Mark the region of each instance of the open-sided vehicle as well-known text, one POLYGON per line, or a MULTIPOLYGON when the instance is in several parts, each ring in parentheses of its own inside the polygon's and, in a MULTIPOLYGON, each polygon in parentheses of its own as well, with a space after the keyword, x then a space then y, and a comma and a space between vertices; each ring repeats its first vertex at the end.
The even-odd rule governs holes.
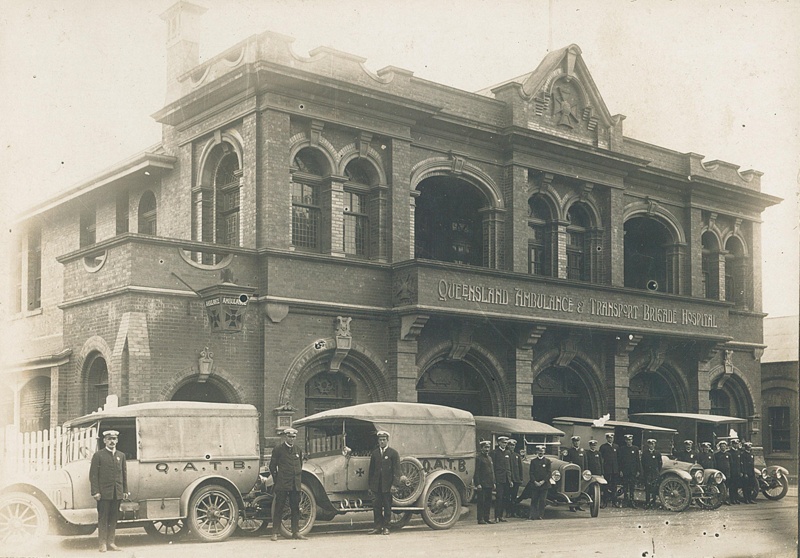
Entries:
MULTIPOLYGON (((673 446, 673 438, 677 431, 672 428, 624 421, 604 420, 570 417, 558 417, 553 420, 554 425, 564 430, 568 436, 579 435, 584 439, 595 438, 602 444, 606 433, 613 432, 616 440, 621 442, 626 434, 633 434, 633 444, 642 449, 647 439, 656 439, 656 450, 662 454, 662 466, 659 483, 659 498, 663 507, 671 511, 683 511, 693 502, 706 509, 715 509, 722 505, 723 493, 720 487, 725 475, 715 469, 703 469, 700 465, 676 460, 672 458, 673 446)), ((644 484, 637 486, 635 499, 643 499, 644 484)))
POLYGON ((564 432, 550 425, 531 420, 500 417, 476 416, 475 420, 479 439, 491 440, 494 448, 498 436, 504 435, 516 439, 518 448, 525 447, 527 456, 523 459, 523 485, 528 484, 530 460, 535 453, 534 449, 536 445, 543 444, 548 447, 547 456, 552 462, 551 486, 548 491, 547 504, 551 506, 571 506, 587 504, 592 518, 599 515, 601 491, 606 482, 603 477, 591 474, 588 470, 581 471, 579 466, 562 460, 559 454, 560 438, 564 436, 564 432))
MULTIPOLYGON (((444 406, 412 403, 377 402, 324 411, 295 421, 294 426, 303 428, 307 458, 302 473, 300 533, 309 532, 317 519, 328 520, 340 514, 371 511, 373 498, 368 489, 368 472, 371 451, 377 447, 377 432, 382 429, 390 433, 390 444, 401 456, 401 482, 393 498, 393 510, 396 514, 395 529, 407 524, 413 514, 420 513, 426 524, 433 529, 449 529, 460 517, 461 505, 473 477, 476 453, 475 442, 475 422, 472 413, 444 406)), ((288 505, 282 515, 281 531, 289 533, 288 505)))
POLYGON ((247 492, 254 485, 259 469, 258 412, 253 406, 188 402, 155 402, 111 408, 70 421, 66 450, 69 458, 63 468, 30 474, 16 479, 5 479, 0 494, 0 540, 10 545, 38 538, 50 529, 64 535, 79 535, 93 533, 98 521, 96 503, 91 494, 89 474, 91 456, 103 445, 100 433, 108 429, 119 430, 118 450, 126 454, 129 500, 123 503, 118 527, 143 527, 153 535, 174 536, 189 530, 199 540, 209 542, 224 540, 236 530, 239 511, 243 503, 242 492, 247 492))
MULTIPOLYGON (((747 425, 747 419, 736 417, 718 415, 683 413, 638 413, 630 416, 633 421, 672 427, 679 431, 682 439, 689 439, 699 443, 704 441, 711 442, 715 448, 718 440, 728 440, 733 430, 740 438, 747 425)), ((749 488, 752 492, 751 497, 755 498, 759 490, 770 500, 778 500, 784 497, 788 491, 788 470, 780 466, 767 466, 763 459, 763 452, 761 448, 753 448, 755 457, 755 469, 754 473, 758 484, 749 488)))

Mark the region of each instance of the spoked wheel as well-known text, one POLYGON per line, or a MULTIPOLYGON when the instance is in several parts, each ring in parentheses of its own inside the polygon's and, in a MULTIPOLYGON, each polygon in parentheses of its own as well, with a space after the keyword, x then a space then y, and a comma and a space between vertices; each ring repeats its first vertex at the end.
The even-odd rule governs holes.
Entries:
POLYGON ((424 488, 424 483, 425 475, 423 467, 420 461, 413 457, 405 457, 400 460, 400 468, 399 481, 396 492, 393 495, 392 504, 399 507, 409 506, 416 502, 424 488))
POLYGON ((662 480, 659 486, 659 494, 662 504, 667 510, 675 512, 683 511, 689 506, 691 498, 691 492, 688 483, 674 476, 668 476, 662 480))
POLYGON ((590 512, 592 518, 596 518, 599 514, 601 493, 599 483, 592 484, 591 496, 593 500, 591 504, 590 512))
POLYGON ((392 530, 398 530, 408 525, 412 517, 413 513, 411 512, 398 512, 400 513, 393 512, 391 518, 389 528, 392 530))
POLYGON ((423 499, 423 506, 422 515, 425 522, 430 528, 438 530, 448 529, 454 525, 459 518, 461 503, 460 496, 457 489, 451 482, 444 480, 437 480, 432 483, 423 499))
POLYGON ((145 524, 144 528, 147 534, 155 538, 159 538, 163 540, 176 540, 185 535, 188 530, 188 525, 181 519, 173 520, 160 520, 145 524))
POLYGON ((13 492, 0 497, 0 542, 0 546, 7 548, 18 548, 30 546, 40 541, 47 534, 49 527, 49 518, 46 508, 35 496, 22 492, 13 492))
MULTIPOLYGON (((311 490, 306 484, 302 484, 300 493, 299 510, 298 530, 299 534, 304 535, 311 531, 315 521, 317 510, 317 506, 315 498, 311 490)), ((281 533, 285 538, 292 538, 291 521, 291 508, 287 497, 282 514, 280 516, 282 520, 279 527, 281 533)), ((272 516, 274 521, 277 516, 274 502, 273 500, 272 516)))
POLYGON ((696 498, 698 506, 704 509, 711 510, 717 509, 722 505, 724 498, 724 494, 717 485, 710 485, 703 488, 703 494, 696 498))
POLYGON ((769 487, 762 489, 762 491, 767 499, 771 500, 779 500, 787 494, 788 488, 788 480, 785 476, 781 476, 781 478, 774 480, 769 487))
POLYGON ((239 513, 237 501, 230 491, 220 485, 206 485, 197 490, 192 496, 189 507, 189 523, 192 535, 204 542, 218 542, 226 539, 237 529, 237 521, 239 513))

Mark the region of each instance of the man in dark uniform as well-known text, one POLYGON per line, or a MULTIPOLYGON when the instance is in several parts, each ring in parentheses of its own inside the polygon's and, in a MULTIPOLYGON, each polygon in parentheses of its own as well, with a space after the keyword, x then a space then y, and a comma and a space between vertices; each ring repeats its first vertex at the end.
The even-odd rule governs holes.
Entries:
POLYGON ((532 488, 531 506, 529 512, 529 520, 538 520, 543 519, 543 515, 546 503, 546 496, 550 485, 551 469, 551 463, 549 459, 544 456, 545 452, 545 445, 536 445, 536 454, 531 460, 529 467, 529 483, 532 488))
POLYGON ((602 460, 603 470, 603 475, 607 482, 605 497, 605 501, 603 507, 610 501, 615 508, 620 506, 617 495, 617 487, 619 479, 619 471, 618 456, 619 446, 614 443, 614 434, 610 432, 605 434, 606 442, 600 446, 600 452, 602 460))
POLYGON ((714 455, 714 467, 719 470, 725 475, 725 479, 724 483, 726 487, 726 491, 728 495, 724 502, 725 505, 730 505, 730 501, 731 493, 729 481, 731 474, 730 455, 728 452, 727 442, 723 440, 717 443, 718 450, 714 455))
POLYGON ((374 495, 373 507, 374 527, 370 534, 378 534, 389 535, 389 527, 392 515, 392 494, 399 481, 400 467, 400 458, 398 453, 394 448, 388 447, 389 435, 388 431, 377 431, 378 447, 373 450, 370 459, 368 474, 368 481, 369 489, 374 495))
POLYGON ((497 437, 497 445, 492 456, 495 477, 496 489, 495 514, 495 520, 501 522, 508 521, 503 517, 507 502, 507 493, 511 490, 511 486, 513 482, 512 463, 512 458, 507 448, 508 437, 504 436, 497 437))
POLYGON ((683 449, 676 452, 675 457, 678 461, 693 463, 695 463, 697 457, 695 452, 693 448, 693 440, 685 440, 683 449))
POLYGON ((590 440, 588 443, 588 449, 585 453, 585 458, 586 466, 593 475, 602 475, 603 473, 602 457, 598 450, 598 444, 597 440, 590 440))
POLYGON ((645 485, 645 509, 654 508, 658 507, 658 491, 659 477, 662 466, 662 457, 660 452, 656 451, 656 439, 647 439, 647 448, 642 452, 641 461, 645 485))
POLYGON ((292 539, 307 540, 305 536, 299 533, 299 506, 301 486, 301 476, 303 457, 303 452, 294 446, 297 435, 297 430, 293 428, 285 428, 282 433, 282 442, 273 449, 269 465, 269 469, 274 481, 274 511, 272 541, 277 541, 284 508, 287 498, 289 502, 291 518, 292 539))
POLYGON ((620 470, 620 475, 625 494, 625 502, 628 507, 637 508, 634 499, 634 494, 636 483, 636 478, 640 476, 641 468, 640 455, 639 448, 633 444, 633 436, 629 434, 624 435, 625 445, 619 448, 618 459, 620 470))
POLYGON ((728 452, 730 456, 730 461, 731 477, 728 486, 730 494, 730 500, 731 504, 740 504, 741 472, 741 461, 739 449, 739 440, 736 438, 731 438, 728 452))
POLYGON ((512 468, 512 484, 509 491, 506 494, 506 517, 515 516, 517 495, 522 481, 522 457, 516 451, 517 441, 513 438, 509 438, 507 448, 511 456, 512 468))
POLYGON ((495 522, 490 519, 490 515, 492 492, 495 487, 494 467, 491 456, 489 454, 491 447, 491 441, 487 440, 480 441, 480 452, 476 458, 475 472, 473 478, 473 482, 475 486, 477 495, 477 520, 478 524, 492 524, 495 522))
POLYGON ((119 547, 115 544, 115 534, 120 502, 128 497, 126 457, 124 453, 116 450, 119 432, 115 430, 108 430, 103 432, 103 439, 105 448, 98 451, 92 456, 89 473, 91 495, 97 501, 99 552, 120 551, 119 547))
POLYGON ((745 442, 740 453, 742 487, 745 503, 755 504, 755 498, 758 492, 758 484, 755 476, 754 463, 754 457, 752 453, 752 442, 745 442))
MULTIPOLYGON (((567 462, 577 464, 580 468, 581 472, 587 468, 584 449, 580 447, 581 437, 576 435, 571 437, 572 447, 569 448, 562 451, 562 455, 567 462)), ((570 506, 570 511, 582 511, 581 506, 570 506)))
POLYGON ((702 442, 700 445, 700 450, 696 457, 697 457, 697 463, 703 467, 704 469, 709 468, 714 468, 714 454, 712 450, 711 442, 702 442))

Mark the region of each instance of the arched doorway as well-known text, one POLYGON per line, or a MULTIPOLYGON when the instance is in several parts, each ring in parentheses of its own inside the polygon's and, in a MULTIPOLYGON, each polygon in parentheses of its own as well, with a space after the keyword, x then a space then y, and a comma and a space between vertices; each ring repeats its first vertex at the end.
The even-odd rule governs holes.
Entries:
POLYGON ((435 176, 423 180, 416 189, 421 193, 416 201, 415 224, 415 256, 419 258, 479 266, 486 266, 484 255, 484 224, 480 210, 487 205, 484 195, 474 186, 463 180, 446 176, 435 176))
POLYGON ((541 422, 552 423, 552 419, 559 416, 567 416, 589 418, 593 417, 592 399, 588 386, 579 373, 571 368, 550 367, 537 375, 532 385, 533 398, 532 415, 533 419, 541 422))
POLYGON ((417 383, 417 400, 421 403, 444 405, 465 410, 477 415, 492 415, 491 395, 488 388, 476 370, 463 361, 442 361, 435 364, 424 372, 417 383))
POLYGON ((711 414, 726 416, 732 416, 740 418, 748 418, 751 413, 749 410, 751 407, 749 394, 746 386, 743 385, 739 379, 734 376, 724 376, 712 383, 709 394, 711 402, 711 414))
POLYGON ((678 407, 675 395, 667 380, 659 374, 654 372, 640 372, 629 381, 629 414, 648 412, 676 412, 678 407))
POLYGON ((96 411, 105 405, 107 397, 109 393, 109 382, 108 369, 106 361, 99 353, 93 353, 87 361, 88 365, 86 376, 86 412, 89 413, 96 411))
POLYGON ((192 401, 214 403, 232 403, 221 388, 210 381, 202 382, 192 382, 185 384, 178 389, 172 397, 172 401, 192 401))

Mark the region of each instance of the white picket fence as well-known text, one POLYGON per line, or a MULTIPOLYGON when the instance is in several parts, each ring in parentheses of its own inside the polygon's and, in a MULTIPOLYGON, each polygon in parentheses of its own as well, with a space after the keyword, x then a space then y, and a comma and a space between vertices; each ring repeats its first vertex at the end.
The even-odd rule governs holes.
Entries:
POLYGON ((15 474, 56 470, 72 460, 90 457, 95 451, 97 444, 97 431, 96 427, 74 430, 67 429, 59 426, 46 430, 21 433, 14 430, 14 426, 9 426, 5 428, 2 443, 2 461, 4 474, 15 474))

